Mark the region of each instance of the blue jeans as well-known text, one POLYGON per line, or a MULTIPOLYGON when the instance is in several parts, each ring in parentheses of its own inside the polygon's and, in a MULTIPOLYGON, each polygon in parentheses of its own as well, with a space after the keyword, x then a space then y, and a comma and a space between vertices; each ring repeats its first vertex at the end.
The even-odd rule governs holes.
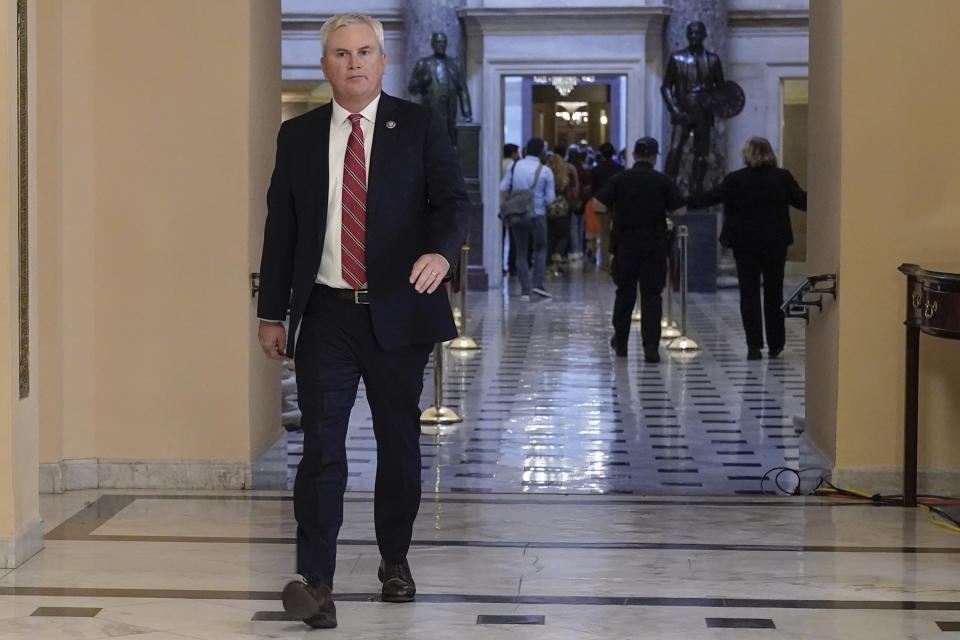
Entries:
POLYGON ((520 281, 522 294, 530 294, 532 288, 544 288, 543 280, 546 263, 546 220, 544 215, 537 215, 531 220, 516 224, 511 228, 516 245, 516 260, 517 274, 520 281), (526 257, 531 242, 533 249, 533 281, 531 286, 529 267, 526 257))
POLYGON ((573 254, 582 254, 584 245, 584 233, 585 227, 583 214, 570 214, 570 242, 569 251, 573 254))

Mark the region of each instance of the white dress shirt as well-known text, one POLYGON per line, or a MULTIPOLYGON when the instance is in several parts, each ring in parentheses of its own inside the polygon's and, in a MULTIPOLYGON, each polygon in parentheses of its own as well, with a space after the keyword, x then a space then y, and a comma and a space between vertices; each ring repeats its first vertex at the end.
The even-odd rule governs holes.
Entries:
MULTIPOLYGON (((344 161, 348 141, 352 131, 352 124, 349 119, 350 112, 333 100, 329 137, 328 163, 329 167, 328 186, 328 204, 322 257, 316 280, 320 284, 335 288, 348 289, 354 288, 342 276, 342 250, 341 241, 342 197, 344 161)), ((369 167, 373 138, 375 130, 375 120, 380 97, 379 93, 359 114, 361 115, 360 126, 363 134, 364 148, 365 181, 368 185, 369 167)))

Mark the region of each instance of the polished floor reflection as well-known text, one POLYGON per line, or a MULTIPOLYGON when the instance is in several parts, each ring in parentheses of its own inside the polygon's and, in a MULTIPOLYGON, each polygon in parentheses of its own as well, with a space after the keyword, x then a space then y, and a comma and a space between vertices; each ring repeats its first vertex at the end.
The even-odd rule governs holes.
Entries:
POLYGON ((0 573, 0 639, 133 638, 144 640, 201 639, 220 640, 298 637, 389 638, 641 638, 648 639, 750 638, 871 639, 935 638, 960 628, 960 536, 930 524, 920 511, 814 498, 663 497, 533 494, 425 494, 409 558, 419 589, 416 603, 400 605, 379 602, 371 494, 362 492, 348 494, 335 586, 340 626, 334 631, 312 631, 281 613, 278 589, 292 574, 294 557, 292 504, 288 492, 160 492, 91 490, 41 498, 48 533, 46 549, 17 570, 0 573))
MULTIPOLYGON (((84 491, 41 496, 47 548, 16 570, 0 570, 0 639, 252 640, 266 638, 439 639, 638 639, 679 640, 760 638, 882 640, 952 637, 960 631, 960 536, 930 523, 921 511, 865 502, 775 494, 773 469, 799 470, 804 489, 813 488, 822 467, 798 433, 803 413, 803 324, 788 324, 788 345, 782 360, 745 361, 735 291, 691 296, 688 333, 702 346, 696 355, 670 356, 658 365, 644 364, 632 343, 629 358, 617 360, 607 347, 612 288, 598 273, 551 281, 553 299, 526 303, 508 292, 471 294, 469 332, 482 346, 476 354, 446 354, 445 401, 465 418, 461 424, 422 435, 424 498, 409 558, 419 588, 416 603, 390 604, 379 602, 372 497, 374 442, 365 402, 358 403, 349 434, 350 478, 335 583, 339 628, 314 631, 283 614, 278 591, 293 576, 295 527, 288 481, 303 441, 292 432, 257 463, 255 478, 262 489, 242 492, 84 491)), ((785 471, 781 488, 790 492, 797 476, 785 471)), ((433 400, 429 377, 423 404, 433 400)))
MULTIPOLYGON (((422 436, 424 486, 435 491, 493 492, 752 495, 775 492, 775 483, 763 479, 766 471, 777 468, 805 469, 802 482, 815 486, 824 466, 799 436, 804 400, 804 326, 801 320, 788 321, 787 346, 781 358, 747 362, 736 290, 689 296, 687 334, 699 344, 698 351, 677 353, 663 347, 661 364, 644 364, 637 329, 627 358, 617 358, 609 347, 613 287, 605 273, 576 274, 548 282, 553 298, 523 302, 517 295, 498 291, 470 293, 468 333, 481 347, 473 352, 445 351, 443 404, 458 412, 464 422, 422 436)), ((353 413, 348 441, 351 489, 365 491, 374 488, 375 445, 368 406, 362 398, 353 413)), ((302 436, 290 434, 288 487, 302 450, 302 436)), ((429 366, 421 406, 434 404, 433 369, 429 366)), ((781 485, 796 485, 796 475, 781 476, 781 485)), ((674 298, 674 315, 679 323, 680 303, 674 298)))

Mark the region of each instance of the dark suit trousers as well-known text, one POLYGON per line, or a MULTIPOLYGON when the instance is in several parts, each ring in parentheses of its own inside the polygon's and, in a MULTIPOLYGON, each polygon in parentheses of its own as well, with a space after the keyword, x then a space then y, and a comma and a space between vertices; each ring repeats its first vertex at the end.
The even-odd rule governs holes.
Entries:
POLYGON ((784 315, 780 308, 783 302, 783 282, 787 247, 775 246, 751 248, 753 247, 734 248, 734 256, 737 267, 739 285, 741 317, 746 336, 746 341, 749 348, 762 349, 764 344, 763 334, 765 324, 768 349, 775 350, 783 349, 785 342, 785 324, 784 315), (761 280, 763 297, 761 307, 761 280))
POLYGON ((631 329, 631 316, 635 306, 639 286, 641 309, 641 339, 645 349, 654 350, 658 348, 661 335, 662 293, 666 279, 666 252, 663 242, 638 242, 630 240, 618 240, 616 253, 612 265, 612 272, 616 290, 612 322, 614 329, 614 340, 621 347, 626 347, 631 329))
POLYGON ((299 464, 294 487, 294 507, 297 524, 297 573, 332 586, 336 561, 336 542, 343 519, 343 498, 348 472, 345 442, 349 417, 356 398, 360 378, 364 379, 377 445, 377 465, 374 506, 375 531, 381 556, 390 563, 406 558, 421 497, 419 398, 422 390, 424 368, 433 345, 412 345, 386 351, 375 340, 369 307, 333 297, 324 287, 316 286, 312 293, 303 317, 295 356, 297 388, 304 439, 303 458, 299 464))

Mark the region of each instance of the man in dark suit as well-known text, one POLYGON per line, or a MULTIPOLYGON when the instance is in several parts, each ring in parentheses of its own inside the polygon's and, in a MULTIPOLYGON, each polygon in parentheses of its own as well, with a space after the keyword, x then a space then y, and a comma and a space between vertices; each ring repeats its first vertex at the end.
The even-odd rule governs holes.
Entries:
POLYGON ((433 345, 457 335, 445 289, 439 287, 460 252, 470 206, 451 142, 440 117, 426 108, 384 94, 381 87, 386 61, 381 24, 361 14, 338 14, 321 28, 322 68, 333 89, 334 101, 282 124, 278 135, 276 163, 269 189, 258 308, 260 345, 271 359, 295 358, 305 448, 294 486, 294 508, 297 521, 297 571, 304 579, 287 584, 283 594, 284 609, 313 627, 336 627, 336 613, 331 593, 347 475, 345 437, 360 378, 364 380, 378 446, 374 525, 382 561, 378 572, 384 601, 407 602, 414 598, 415 586, 406 557, 420 500, 419 402, 425 365, 433 345), (289 307, 289 333, 283 328, 289 307))

